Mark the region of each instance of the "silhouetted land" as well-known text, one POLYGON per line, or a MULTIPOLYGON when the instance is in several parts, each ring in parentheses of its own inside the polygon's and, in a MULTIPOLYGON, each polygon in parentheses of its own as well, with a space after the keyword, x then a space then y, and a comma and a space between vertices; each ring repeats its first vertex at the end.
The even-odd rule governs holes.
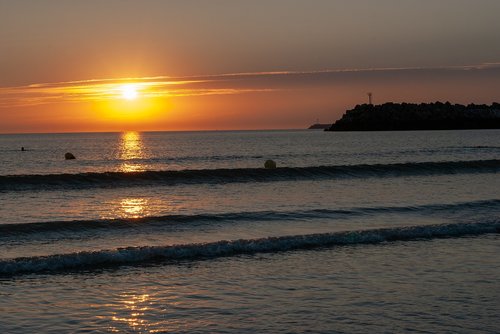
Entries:
POLYGON ((331 127, 331 124, 327 124, 317 123, 312 125, 307 129, 327 129, 331 127))
POLYGON ((500 128, 500 103, 494 103, 491 105, 480 105, 470 104, 466 106, 457 104, 436 102, 428 104, 391 103, 387 103, 380 105, 373 105, 369 104, 357 105, 354 109, 346 111, 342 118, 334 123, 331 127, 324 131, 383 131, 406 130, 440 130, 463 129, 496 129, 500 128))

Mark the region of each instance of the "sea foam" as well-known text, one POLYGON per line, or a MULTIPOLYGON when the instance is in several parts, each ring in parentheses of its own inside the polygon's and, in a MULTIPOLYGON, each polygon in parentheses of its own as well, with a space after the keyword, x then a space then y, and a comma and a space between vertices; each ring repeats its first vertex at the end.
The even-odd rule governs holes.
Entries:
POLYGON ((70 270, 89 269, 104 267, 161 261, 191 260, 267 252, 280 252, 294 250, 348 245, 373 244, 385 242, 456 237, 500 232, 500 221, 484 223, 461 223, 388 228, 316 234, 273 237, 255 239, 223 240, 215 242, 160 246, 149 246, 121 248, 112 250, 104 250, 53 255, 16 258, 0 261, 0 275, 5 276, 46 272, 57 272, 70 270))

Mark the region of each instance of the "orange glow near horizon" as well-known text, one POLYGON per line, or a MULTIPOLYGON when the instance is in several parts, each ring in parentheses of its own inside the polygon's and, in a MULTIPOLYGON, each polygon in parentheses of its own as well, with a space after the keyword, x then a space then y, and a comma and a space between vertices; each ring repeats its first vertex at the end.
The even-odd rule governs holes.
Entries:
POLYGON ((169 103, 166 99, 142 98, 134 97, 131 92, 127 92, 128 97, 120 96, 117 98, 103 101, 99 101, 92 104, 92 109, 95 110, 96 119, 104 123, 121 124, 123 128, 120 130, 124 131, 135 130, 136 128, 134 125, 142 124, 157 119, 160 112, 167 113, 169 109, 169 103))
POLYGON ((0 87, 0 133, 33 132, 154 131, 306 128, 318 118, 324 123, 332 123, 357 104, 366 102, 366 91, 374 91, 376 103, 393 102, 424 102, 447 101, 454 103, 489 103, 494 102, 499 82, 500 63, 471 66, 436 68, 395 68, 307 71, 236 73, 182 77, 159 76, 115 79, 98 79, 34 84, 10 87, 0 87))

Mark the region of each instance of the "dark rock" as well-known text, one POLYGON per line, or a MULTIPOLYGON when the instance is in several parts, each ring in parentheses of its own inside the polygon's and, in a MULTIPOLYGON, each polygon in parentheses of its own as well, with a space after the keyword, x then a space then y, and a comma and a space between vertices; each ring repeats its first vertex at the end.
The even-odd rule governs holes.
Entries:
POLYGON ((500 128, 500 105, 494 102, 491 106, 470 104, 466 106, 457 104, 436 102, 428 104, 424 103, 418 104, 403 103, 399 104, 393 103, 386 103, 382 105, 357 105, 354 109, 346 111, 342 118, 334 123, 327 131, 378 131, 411 130, 440 130, 463 129, 495 129, 500 128))
POLYGON ((265 168, 268 169, 275 169, 276 167, 276 162, 272 160, 267 160, 264 165, 265 168))
POLYGON ((76 158, 72 153, 68 152, 66 153, 65 154, 65 159, 68 160, 76 159, 76 158))

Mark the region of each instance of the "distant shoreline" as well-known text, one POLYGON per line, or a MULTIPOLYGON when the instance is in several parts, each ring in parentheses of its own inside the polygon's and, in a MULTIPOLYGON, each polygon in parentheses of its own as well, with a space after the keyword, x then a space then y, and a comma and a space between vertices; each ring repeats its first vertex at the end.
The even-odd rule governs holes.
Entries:
POLYGON ((373 105, 369 104, 357 105, 354 109, 346 111, 342 118, 329 127, 324 131, 407 131, 430 130, 456 130, 479 129, 500 129, 500 104, 494 103, 491 105, 480 105, 470 104, 466 106, 465 105, 438 102, 429 104, 387 103, 380 105, 373 105))
POLYGON ((332 124, 330 123, 327 124, 323 123, 317 123, 312 125, 311 126, 307 128, 310 129, 324 129, 322 130, 330 128, 332 124))

